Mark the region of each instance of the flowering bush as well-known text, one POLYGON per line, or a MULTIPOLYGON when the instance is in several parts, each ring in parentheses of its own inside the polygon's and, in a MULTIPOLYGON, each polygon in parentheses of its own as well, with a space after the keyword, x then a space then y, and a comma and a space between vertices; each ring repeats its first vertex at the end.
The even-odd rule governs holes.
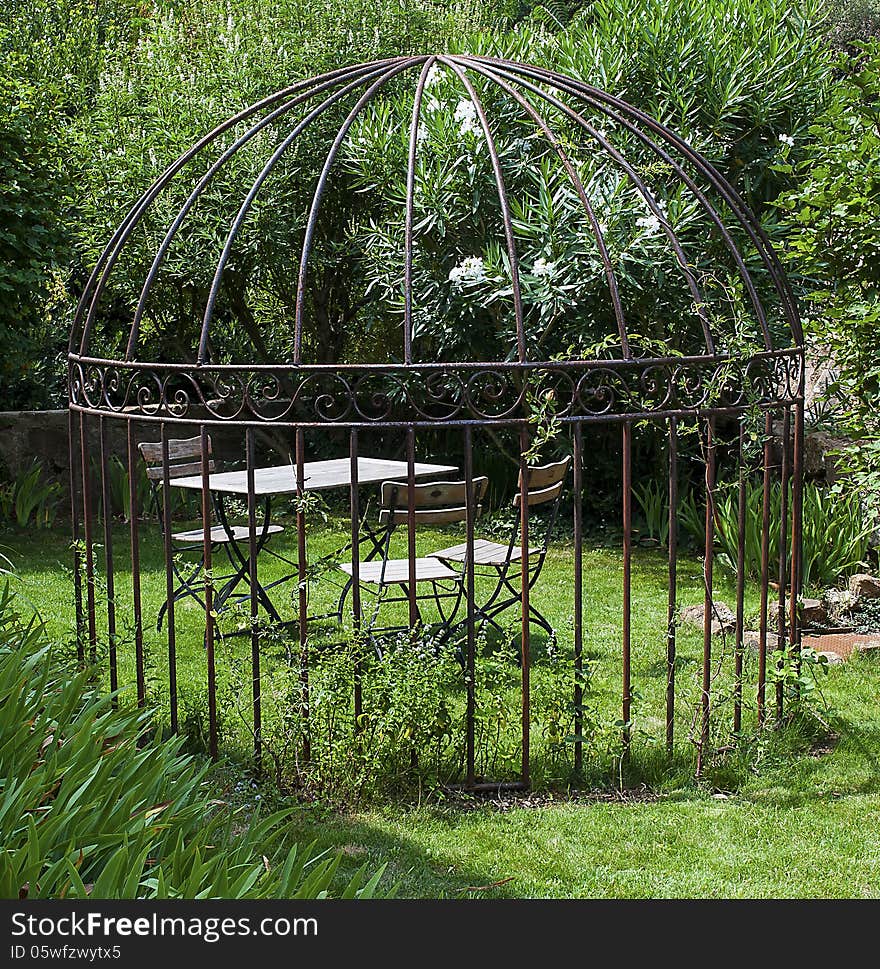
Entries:
MULTIPOLYGON (((809 22, 785 3, 751 2, 733 11, 726 2, 653 4, 638 0, 602 0, 559 33, 534 20, 500 40, 488 36, 469 44, 469 51, 537 63, 603 86, 674 126, 731 179, 774 236, 782 234, 777 209, 767 205, 789 181, 777 163, 797 156, 816 105, 825 99, 830 62, 809 22)), ((452 70, 435 64, 428 74, 417 141, 413 321, 414 354, 423 359, 496 358, 515 354, 513 285, 494 174, 479 113, 464 85, 452 70)), ((593 206, 613 264, 636 348, 658 338, 673 352, 697 351, 704 346, 693 299, 671 249, 667 231, 677 233, 712 314, 729 318, 742 298, 741 286, 707 217, 669 170, 624 128, 599 113, 583 115, 597 130, 592 138, 532 93, 531 100, 557 132, 593 206), (642 175, 648 192, 639 191, 622 167, 598 145, 603 139, 616 146, 642 175)), ((474 71, 469 75, 485 111, 506 181, 518 255, 529 354, 540 359, 614 352, 614 346, 596 346, 617 331, 603 259, 581 202, 558 157, 522 106, 474 71)), ((358 120, 344 163, 367 204, 350 229, 366 291, 374 299, 360 311, 372 330, 386 333, 389 355, 399 354, 404 268, 403 216, 412 103, 411 86, 402 87, 358 120)))

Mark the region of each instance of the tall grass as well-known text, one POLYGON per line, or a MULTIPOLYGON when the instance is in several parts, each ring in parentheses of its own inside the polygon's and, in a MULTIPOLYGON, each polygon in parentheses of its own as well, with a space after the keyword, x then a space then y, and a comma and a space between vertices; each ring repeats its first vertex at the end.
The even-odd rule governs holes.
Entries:
MULTIPOLYGON (((121 897, 229 898, 248 897, 315 898, 329 894, 340 860, 290 843, 290 811, 244 817, 213 797, 205 782, 207 767, 180 753, 181 739, 159 740, 149 736, 150 711, 114 708, 113 698, 92 686, 90 670, 77 671, 48 642, 40 622, 23 614, 6 579, 0 593, 0 898, 121 897)), ((362 868, 342 891, 347 898, 375 895, 382 870, 370 878, 362 868)))
MULTIPOLYGON (((803 492, 803 587, 810 591, 834 585, 860 568, 868 555, 872 528, 866 521, 858 496, 841 494, 807 483, 803 492)), ((763 509, 763 486, 756 482, 746 486, 744 570, 749 578, 760 576, 763 509)), ((732 569, 736 567, 738 543, 738 491, 732 487, 716 500, 716 534, 718 542, 732 569)), ((781 530, 781 485, 777 482, 770 487, 770 527, 769 562, 778 562, 781 530)), ((789 516, 786 532, 787 540, 791 537, 791 521, 789 516)))

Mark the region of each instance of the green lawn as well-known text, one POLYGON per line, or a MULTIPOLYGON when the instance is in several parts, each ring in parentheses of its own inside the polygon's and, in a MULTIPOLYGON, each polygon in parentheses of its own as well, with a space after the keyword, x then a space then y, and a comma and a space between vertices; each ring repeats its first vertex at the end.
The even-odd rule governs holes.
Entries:
MULTIPOLYGON (((880 893, 880 804, 878 670, 876 660, 861 656, 821 677, 822 700, 816 703, 840 740, 811 750, 812 737, 801 730, 767 731, 755 740, 750 729, 739 750, 714 759, 704 783, 692 781, 694 748, 688 737, 697 700, 701 635, 681 630, 678 669, 677 747, 671 764, 663 754, 664 639, 666 607, 665 561, 661 552, 638 549, 634 561, 633 682, 637 691, 632 761, 624 770, 628 793, 614 793, 615 756, 586 749, 586 784, 600 793, 565 799, 564 771, 549 762, 540 717, 533 730, 536 780, 557 793, 536 796, 521 807, 514 801, 472 805, 444 800, 434 791, 403 785, 379 798, 330 798, 345 808, 302 807, 301 838, 345 851, 345 871, 386 861, 404 896, 451 895, 503 883, 471 894, 513 896, 874 896, 880 893)), ((613 733, 620 692, 620 549, 596 547, 585 553, 586 648, 594 671, 593 699, 608 733, 613 733)), ((54 638, 69 638, 72 616, 67 540, 61 533, 5 533, 0 542, 17 567, 25 592, 41 611, 54 638)), ((540 605, 560 629, 560 661, 569 666, 572 547, 563 540, 554 546, 537 593, 540 605)), ((181 609, 178 626, 181 693, 204 695, 205 665, 198 610, 181 609)), ((244 727, 224 733, 228 758, 219 766, 214 779, 220 795, 250 806, 254 795, 243 765, 249 735, 244 727)), ((164 591, 156 525, 142 527, 145 616, 155 616, 164 591)), ((147 634, 152 699, 166 716, 164 637, 151 628, 147 634)), ((226 638, 217 651, 222 695, 234 698, 234 669, 250 649, 246 638, 226 638)), ((730 718, 730 652, 717 644, 727 669, 716 676, 718 743, 726 742, 730 718)), ((685 605, 702 601, 701 562, 685 555, 680 562, 679 603, 685 605)), ((329 551, 344 541, 345 523, 332 521, 311 536, 312 556, 329 551)), ((553 680, 541 637, 536 637, 533 677, 538 698, 553 680)), ((117 550, 119 612, 125 625, 131 584, 122 547, 117 550)), ((753 722, 754 655, 747 654, 747 724, 753 722)), ((731 605, 735 599, 731 578, 719 570, 715 592, 731 605)), ((314 607, 332 603, 336 593, 324 578, 313 593, 314 607)), ((314 630, 315 645, 340 639, 339 628, 329 623, 314 630)), ((455 535, 426 532, 419 537, 424 548, 448 544, 455 535)), ((748 588, 746 612, 757 613, 756 589, 748 588)), ((125 645, 122 673, 129 678, 133 668, 125 645)), ((264 799, 278 799, 265 784, 259 794, 264 799)), ((273 657, 267 657, 266 676, 273 676, 273 657)), ((243 714, 228 720, 243 725, 243 714)))

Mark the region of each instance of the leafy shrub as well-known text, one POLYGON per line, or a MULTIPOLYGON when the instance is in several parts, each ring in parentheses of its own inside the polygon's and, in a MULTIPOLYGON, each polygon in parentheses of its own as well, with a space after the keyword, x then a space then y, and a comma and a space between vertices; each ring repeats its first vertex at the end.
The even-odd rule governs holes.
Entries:
MULTIPOLYGON (((786 157, 798 158, 817 106, 827 98, 831 61, 807 9, 774 0, 730 5, 726 0, 658 2, 642 0, 601 0, 586 7, 563 32, 548 32, 542 23, 526 23, 515 34, 468 39, 465 49, 544 65, 609 89, 653 116, 667 120, 730 179, 776 238, 785 235, 772 202, 789 183, 790 174, 776 166, 786 157)), ((511 276, 502 239, 500 208, 484 136, 460 80, 450 71, 439 67, 428 80, 415 184, 414 333, 417 353, 424 359, 496 359, 515 350, 511 276)), ((554 153, 513 98, 476 75, 473 80, 488 114, 507 183, 519 257, 528 349, 531 358, 598 356, 612 351, 605 338, 616 332, 601 259, 578 197, 554 153)), ((554 108, 539 104, 559 133, 600 216, 634 338, 641 348, 663 338, 670 353, 695 351, 701 340, 687 292, 659 224, 618 166, 554 108)), ((365 306, 360 316, 372 333, 391 334, 398 325, 403 302, 403 224, 399 214, 406 187, 411 92, 391 93, 358 120, 343 160, 366 207, 353 226, 365 291, 383 297, 365 306)), ((641 143, 607 117, 586 112, 646 177, 702 282, 710 314, 730 314, 729 285, 718 273, 728 263, 711 226, 686 191, 641 143)))
MULTIPOLYGON (((808 482, 804 487, 803 506, 803 584, 806 589, 816 589, 833 585, 857 570, 867 556, 871 531, 858 497, 838 494, 808 482)), ((759 482, 747 485, 745 524, 745 571, 750 578, 758 578, 760 574, 763 503, 763 486, 759 482)), ((738 533, 738 493, 731 489, 716 501, 716 536, 730 566, 735 567, 737 561, 738 533)), ((772 572, 779 553, 781 486, 774 482, 771 487, 770 502, 770 559, 772 572)))
POLYGON ((34 460, 31 467, 10 481, 0 485, 0 524, 13 521, 21 528, 32 526, 38 528, 50 528, 54 522, 58 509, 61 488, 58 482, 47 480, 40 464, 34 460))
POLYGON ((22 0, 5 6, 0 36, 0 174, 0 328, 0 409, 36 408, 57 405, 63 393, 64 366, 73 284, 69 273, 76 260, 72 249, 77 202, 76 172, 81 158, 72 138, 76 124, 88 115, 105 51, 125 48, 144 20, 142 4, 136 0, 107 0, 98 4, 86 0, 22 0))
POLYGON ((663 546, 667 544, 669 536, 668 499, 668 488, 663 484, 656 481, 648 481, 633 487, 633 493, 643 516, 647 537, 658 542, 663 546))
POLYGON ((842 464, 849 473, 852 490, 860 495, 874 519, 880 517, 880 414, 876 405, 880 386, 880 151, 880 42, 876 41, 859 53, 857 72, 840 80, 831 104, 810 127, 813 139, 801 163, 788 165, 797 178, 797 186, 779 202, 793 226, 789 243, 790 266, 807 282, 807 309, 805 326, 817 355, 828 363, 833 378, 826 391, 837 405, 838 419, 854 440, 843 456, 842 464))
MULTIPOLYGON (((805 483, 803 497, 803 583, 807 590, 830 586, 856 571, 868 555, 872 530, 859 497, 805 483)), ((739 500, 737 487, 721 485, 715 494, 715 542, 727 567, 735 572, 738 559, 738 522, 739 500)), ((758 480, 746 483, 744 527, 744 566, 748 579, 760 578, 763 516, 763 483, 758 480)), ((666 543, 669 531, 663 527, 668 515, 668 499, 665 487, 654 482, 633 488, 646 520, 648 535, 666 543)), ((705 548, 705 506, 703 496, 691 489, 680 497, 677 512, 678 522, 683 538, 699 553, 705 548)), ((768 550, 771 574, 775 574, 779 553, 782 485, 775 480, 770 486, 769 531, 768 550)), ((790 542, 790 516, 787 537, 790 542)))
MULTIPOLYGON (((289 811, 246 819, 215 799, 206 783, 207 768, 180 754, 181 739, 161 740, 149 738, 150 711, 115 709, 112 698, 92 687, 90 671, 74 671, 59 650, 51 647, 38 620, 22 616, 7 582, 0 590, 0 774, 4 778, 0 816, 0 897, 178 897, 221 898, 250 897, 321 897, 329 893, 340 861, 290 843, 289 811)), ((381 871, 369 879, 362 869, 344 891, 348 897, 375 894, 381 871)))

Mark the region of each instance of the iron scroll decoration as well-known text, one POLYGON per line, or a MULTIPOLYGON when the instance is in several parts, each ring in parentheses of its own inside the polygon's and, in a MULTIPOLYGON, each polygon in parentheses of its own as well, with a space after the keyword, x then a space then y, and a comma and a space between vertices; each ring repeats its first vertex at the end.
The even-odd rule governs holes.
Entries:
MULTIPOLYGON (((582 494, 587 463, 583 435, 590 424, 620 424, 623 540, 622 723, 629 725, 631 696, 632 426, 643 418, 663 425, 667 441, 669 522, 669 601, 667 643, 667 746, 672 750, 675 700, 676 584, 679 419, 699 422, 705 475, 705 613, 711 615, 717 420, 739 425, 739 502, 745 503, 744 422, 759 412, 764 425, 763 473, 764 517, 761 559, 761 643, 758 662, 757 722, 764 722, 769 633, 775 615, 779 646, 799 644, 804 396, 804 339, 794 295, 775 251, 757 218, 716 168, 674 131, 634 106, 579 79, 536 66, 485 56, 428 54, 392 58, 346 67, 288 86, 226 119, 173 162, 131 207, 99 257, 79 300, 70 336, 68 358, 71 488, 79 651, 98 652, 96 527, 89 430, 98 425, 103 508, 111 503, 106 428, 113 419, 127 424, 130 507, 135 508, 136 427, 154 442, 161 436, 167 480, 169 439, 197 425, 202 439, 202 533, 210 537, 208 436, 218 428, 241 428, 249 475, 254 471, 255 436, 261 427, 289 429, 299 491, 303 491, 305 433, 329 427, 348 429, 350 442, 352 547, 358 548, 357 442, 360 428, 399 428, 403 433, 410 475, 414 468, 416 431, 438 427, 461 429, 464 478, 472 489, 474 436, 484 427, 518 428, 523 453, 528 442, 529 394, 553 396, 555 419, 571 444, 573 494, 582 494), (442 70, 459 82, 487 149, 502 222, 501 241, 509 274, 514 347, 502 360, 420 361, 413 326, 418 303, 413 271, 418 240, 415 197, 420 124, 428 81, 433 70, 442 70), (309 266, 331 170, 357 121, 394 81, 411 82, 412 102, 406 153, 406 190, 402 205, 402 322, 398 361, 318 364, 303 358, 309 266), (502 158, 480 90, 490 87, 516 107, 564 171, 596 247, 612 322, 610 355, 599 359, 530 359, 517 240, 502 158), (275 363, 217 362, 210 353, 219 295, 237 239, 266 180, 291 146, 334 108, 348 113, 331 136, 302 225, 290 358, 275 363), (621 171, 656 223, 690 297, 701 346, 689 355, 645 356, 638 352, 602 220, 550 112, 576 130, 621 171), (240 150, 257 145, 260 132, 287 121, 292 125, 273 146, 231 220, 214 269, 191 359, 160 361, 139 358, 149 300, 173 243, 206 189, 240 150), (746 352, 732 350, 734 333, 719 331, 681 241, 640 172, 600 125, 597 117, 635 141, 679 182, 710 225, 739 288, 752 327, 746 352), (95 339, 105 299, 125 248, 170 187, 184 183, 189 189, 152 254, 120 353, 99 355, 95 339), (791 494, 789 533, 783 504, 778 570, 779 607, 770 602, 769 506, 772 474, 780 478, 783 495, 791 494), (782 416, 782 465, 774 466, 768 438, 782 416), (189 165, 212 156, 217 156, 193 179, 189 165)), ((521 785, 529 784, 529 500, 520 492, 523 735, 521 785)), ((582 662, 585 638, 582 502, 573 500, 573 647, 576 670, 582 662)), ((138 701, 146 697, 137 514, 129 514, 138 701)), ((112 516, 104 515, 103 536, 111 687, 117 678, 112 516)), ((713 660, 711 623, 706 620, 704 638, 697 770, 708 743, 713 660)), ((733 731, 742 726, 744 579, 738 579, 733 731)), ((205 624, 211 753, 217 752, 214 633, 209 607, 205 624)), ((169 583, 167 632, 171 726, 178 729, 173 599, 169 583)), ((257 633, 252 633, 254 753, 260 759, 260 651, 257 633)), ((309 684, 305 564, 301 564, 299 617, 303 683, 309 684)), ((473 754, 474 695, 467 697, 467 786, 476 787, 473 754)), ((256 577, 255 500, 251 478, 248 508, 251 536, 249 568, 256 577)), ((467 657, 469 683, 473 684, 474 622, 469 611, 467 657)), ((409 508, 410 559, 415 557, 415 511, 409 508)), ((305 550, 304 514, 296 514, 299 551, 305 550)), ((471 493, 467 543, 474 548, 473 497, 471 493)), ((165 538, 166 576, 174 552, 165 538)), ((746 544, 740 511, 739 556, 746 544)), ((211 540, 205 539, 205 562, 210 571, 211 540)), ((584 755, 580 740, 575 745, 575 767, 584 755)), ((528 469, 521 457, 520 489, 528 469)))

